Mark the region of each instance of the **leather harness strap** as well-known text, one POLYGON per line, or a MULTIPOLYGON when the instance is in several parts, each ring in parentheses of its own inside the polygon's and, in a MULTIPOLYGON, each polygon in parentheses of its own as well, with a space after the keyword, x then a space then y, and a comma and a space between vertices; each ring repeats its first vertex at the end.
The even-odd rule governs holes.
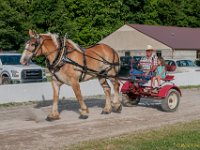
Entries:
POLYGON ((93 57, 86 55, 85 56, 85 52, 83 48, 81 48, 83 56, 83 65, 81 65, 78 63, 67 57, 68 51, 66 47, 66 46, 59 48, 58 54, 57 55, 55 59, 51 65, 47 59, 46 62, 47 66, 50 71, 58 81, 63 82, 61 81, 60 81, 58 77, 57 77, 55 73, 59 71, 62 66, 68 63, 76 66, 80 68, 81 69, 76 69, 81 72, 80 79, 79 77, 79 82, 83 81, 85 77, 87 74, 91 74, 102 77, 106 78, 111 77, 117 77, 115 76, 108 76, 107 74, 113 67, 114 66, 119 66, 119 63, 113 63, 107 62, 105 59, 101 60, 94 58, 96 60, 100 61, 104 63, 109 64, 109 67, 106 68, 100 71, 101 72, 88 68, 87 65, 86 57, 90 57, 93 58, 93 57))
POLYGON ((83 62, 84 66, 83 67, 83 71, 81 71, 81 76, 80 74, 79 82, 83 81, 85 77, 87 72, 87 68, 86 57, 85 53, 84 48, 80 47, 81 51, 82 49, 83 57, 83 62))
POLYGON ((81 70, 81 74, 79 80, 80 81, 81 81, 85 78, 87 71, 86 58, 84 51, 83 52, 83 60, 84 66, 80 65, 72 60, 66 57, 67 53, 67 51, 66 47, 61 47, 63 48, 60 48, 58 53, 55 59, 51 65, 47 59, 46 63, 48 68, 51 72, 56 78, 57 79, 58 79, 56 75, 54 74, 59 71, 62 66, 67 63, 70 64, 80 67, 81 68, 80 72, 81 70))

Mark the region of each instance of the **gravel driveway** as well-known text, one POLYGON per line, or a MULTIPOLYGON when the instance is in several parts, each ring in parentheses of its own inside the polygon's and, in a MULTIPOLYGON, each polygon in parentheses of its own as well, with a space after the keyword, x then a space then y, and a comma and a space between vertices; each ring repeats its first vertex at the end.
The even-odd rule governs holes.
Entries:
POLYGON ((109 115, 101 115, 102 108, 104 105, 104 98, 101 96, 90 98, 86 98, 86 102, 89 107, 90 115, 87 120, 82 120, 78 119, 79 115, 78 111, 79 107, 75 100, 63 100, 60 102, 61 120, 50 122, 45 121, 45 118, 51 108, 51 102, 42 102, 38 104, 34 104, 25 106, 20 106, 5 108, 0 108, 0 150, 45 150, 58 149, 71 144, 91 139, 108 137, 133 132, 138 130, 149 129, 179 122, 185 122, 200 119, 200 89, 192 89, 188 90, 182 90, 183 96, 181 99, 180 105, 177 111, 173 113, 164 112, 160 110, 160 106, 158 101, 147 100, 143 99, 142 100, 137 107, 124 107, 121 114, 112 113, 109 115))

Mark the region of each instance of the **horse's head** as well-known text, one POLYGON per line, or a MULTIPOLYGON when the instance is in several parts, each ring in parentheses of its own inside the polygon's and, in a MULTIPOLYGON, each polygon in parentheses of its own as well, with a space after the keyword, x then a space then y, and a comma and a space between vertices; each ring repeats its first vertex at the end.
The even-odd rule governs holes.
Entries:
POLYGON ((20 60, 21 64, 25 65, 29 64, 30 60, 34 57, 36 57, 42 55, 42 45, 44 40, 42 39, 40 35, 35 32, 36 31, 29 30, 29 34, 30 38, 26 43, 25 46, 25 50, 24 50, 20 60))

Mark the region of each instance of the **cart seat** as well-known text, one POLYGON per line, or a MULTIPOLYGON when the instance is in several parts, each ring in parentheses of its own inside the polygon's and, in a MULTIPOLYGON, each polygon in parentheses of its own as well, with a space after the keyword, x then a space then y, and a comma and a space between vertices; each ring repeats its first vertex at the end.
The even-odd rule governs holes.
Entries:
POLYGON ((163 79, 161 80, 168 82, 174 80, 174 75, 165 75, 167 76, 163 79))

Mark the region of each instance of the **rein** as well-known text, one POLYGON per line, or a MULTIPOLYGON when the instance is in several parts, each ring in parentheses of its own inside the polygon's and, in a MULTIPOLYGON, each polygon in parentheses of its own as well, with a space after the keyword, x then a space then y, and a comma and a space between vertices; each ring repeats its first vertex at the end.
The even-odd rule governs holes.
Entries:
MULTIPOLYGON (((25 50, 30 52, 31 54, 32 52, 32 58, 31 58, 32 60, 35 56, 36 58, 36 55, 40 48, 42 52, 43 51, 42 46, 46 40, 49 40, 47 39, 43 39, 42 43, 40 45, 40 38, 41 38, 43 37, 39 35, 39 37, 37 37, 37 42, 34 44, 32 44, 36 46, 35 47, 32 51, 26 48, 25 49, 25 50)), ((48 56, 53 53, 55 53, 53 52, 57 50, 56 48, 54 51, 49 54, 48 55, 44 53, 44 54, 47 59, 47 55, 48 56)))
POLYGON ((42 43, 40 45, 40 40, 41 36, 37 37, 37 42, 34 44, 32 44, 36 46, 35 47, 32 51, 26 48, 24 49, 27 51, 31 53, 32 54, 32 58, 34 58, 36 55, 39 49, 42 49, 42 46, 44 42, 46 39, 43 39, 42 43), (39 46, 39 47, 38 48, 38 46, 39 46))

